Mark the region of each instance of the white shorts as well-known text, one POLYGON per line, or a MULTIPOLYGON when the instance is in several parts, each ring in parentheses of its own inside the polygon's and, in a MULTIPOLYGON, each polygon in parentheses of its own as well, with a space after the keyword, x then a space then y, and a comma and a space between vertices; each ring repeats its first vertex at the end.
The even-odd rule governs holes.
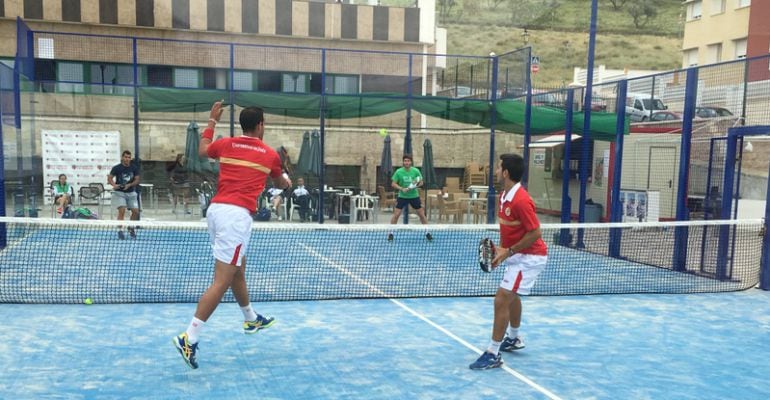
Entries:
POLYGON ((207 221, 214 258, 219 261, 229 264, 238 266, 242 266, 245 260, 245 256, 251 234, 253 220, 248 210, 242 207, 228 204, 216 203, 212 203, 207 210, 207 221))
POLYGON ((524 254, 517 253, 506 259, 503 263, 506 267, 500 287, 518 294, 524 295, 528 295, 533 287, 538 276, 545 268, 547 261, 547 256, 524 254))
POLYGON ((138 197, 137 192, 128 192, 128 193, 115 190, 111 194, 111 203, 114 208, 126 207, 130 209, 134 209, 138 208, 138 197))

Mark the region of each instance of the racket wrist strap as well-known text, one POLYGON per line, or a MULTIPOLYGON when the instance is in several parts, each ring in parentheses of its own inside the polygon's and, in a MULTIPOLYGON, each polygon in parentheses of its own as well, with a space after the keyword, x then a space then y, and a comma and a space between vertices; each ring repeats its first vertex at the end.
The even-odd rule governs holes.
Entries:
POLYGON ((213 140, 214 131, 212 128, 207 128, 203 130, 201 137, 203 139, 213 140))

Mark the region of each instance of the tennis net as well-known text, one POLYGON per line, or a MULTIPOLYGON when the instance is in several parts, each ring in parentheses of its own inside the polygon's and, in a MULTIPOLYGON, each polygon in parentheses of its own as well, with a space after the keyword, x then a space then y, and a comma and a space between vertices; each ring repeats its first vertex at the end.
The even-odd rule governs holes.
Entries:
MULTIPOLYGON (((499 242, 497 225, 442 226, 328 225, 256 223, 247 254, 247 277, 252 301, 269 301, 404 297, 493 296, 503 272, 499 269, 485 275, 478 267, 477 242, 485 236, 499 242), (395 241, 387 242, 387 234, 393 229, 395 241), (432 242, 425 239, 426 228, 433 234, 432 242)), ((6 242, 0 252, 0 303, 78 303, 90 296, 96 303, 195 302, 212 280, 213 261, 205 222, 137 222, 137 239, 118 239, 119 221, 32 219, 1 217, 0 222, 0 242, 6 242)), ((688 293, 742 290, 755 286, 759 282, 763 227, 761 220, 623 224, 558 224, 542 226, 543 238, 549 246, 549 261, 531 294, 535 295, 562 295, 644 293, 688 293)), ((223 300, 234 301, 231 292, 223 300)))

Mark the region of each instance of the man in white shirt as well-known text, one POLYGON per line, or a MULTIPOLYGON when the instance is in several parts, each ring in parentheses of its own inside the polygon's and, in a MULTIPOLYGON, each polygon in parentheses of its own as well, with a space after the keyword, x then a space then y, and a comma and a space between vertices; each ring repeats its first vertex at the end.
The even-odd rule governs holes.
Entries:
POLYGON ((310 195, 309 191, 304 187, 304 178, 298 178, 297 182, 297 186, 294 190, 292 194, 292 200, 295 204, 299 205, 299 211, 301 223, 310 220, 310 195))
POLYGON ((268 191, 270 198, 270 202, 271 210, 275 215, 280 222, 284 218, 280 213, 281 206, 283 201, 283 194, 284 190, 276 187, 271 187, 268 191))

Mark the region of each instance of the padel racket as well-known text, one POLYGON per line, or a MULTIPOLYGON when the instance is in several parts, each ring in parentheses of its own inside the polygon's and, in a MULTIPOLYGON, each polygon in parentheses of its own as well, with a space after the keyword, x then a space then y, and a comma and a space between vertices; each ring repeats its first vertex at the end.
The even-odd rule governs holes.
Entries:
POLYGON ((484 238, 479 242, 478 251, 478 259, 481 270, 487 273, 491 272, 493 268, 492 265, 492 261, 496 254, 496 248, 493 241, 488 238, 484 238))

